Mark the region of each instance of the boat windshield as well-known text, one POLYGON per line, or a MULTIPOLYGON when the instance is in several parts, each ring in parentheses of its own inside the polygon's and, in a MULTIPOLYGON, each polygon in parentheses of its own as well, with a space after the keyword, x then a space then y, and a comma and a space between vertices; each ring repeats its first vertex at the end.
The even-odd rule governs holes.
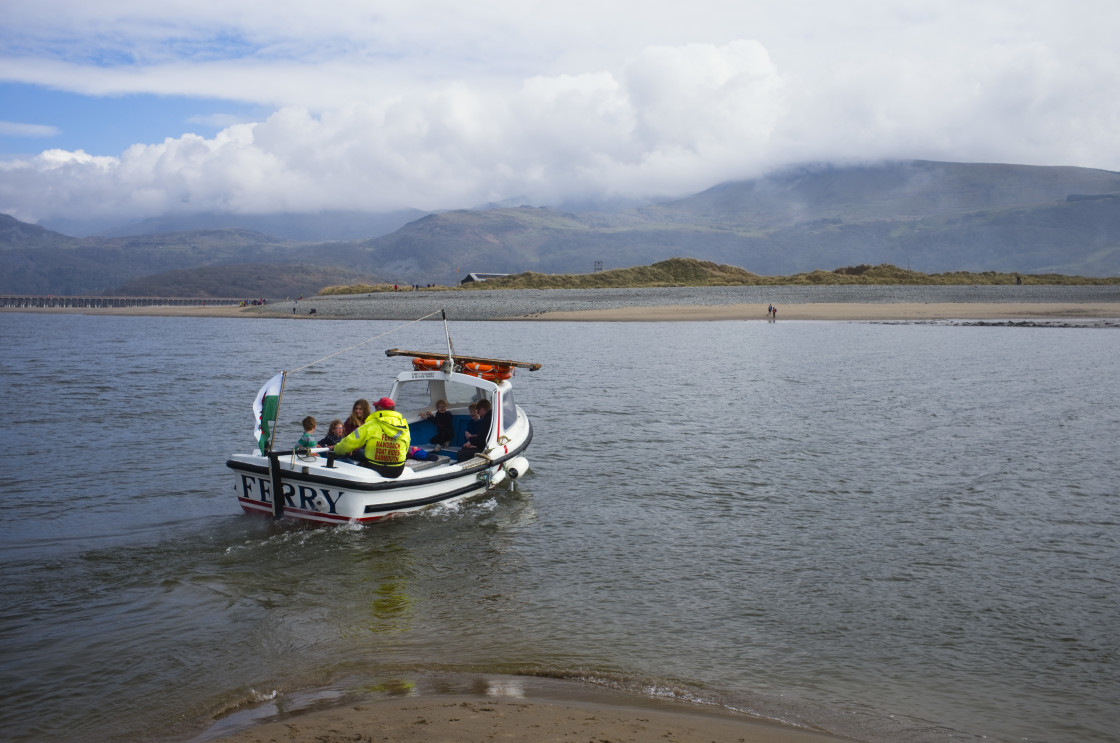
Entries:
POLYGON ((517 406, 514 404, 512 391, 507 391, 502 397, 502 413, 501 418, 503 430, 507 430, 512 427, 517 420, 517 406))
POLYGON ((450 408, 463 408, 486 397, 483 390, 472 385, 449 381, 435 380, 414 380, 399 382, 394 392, 394 398, 397 410, 406 413, 417 411, 434 409, 436 400, 446 400, 450 408))

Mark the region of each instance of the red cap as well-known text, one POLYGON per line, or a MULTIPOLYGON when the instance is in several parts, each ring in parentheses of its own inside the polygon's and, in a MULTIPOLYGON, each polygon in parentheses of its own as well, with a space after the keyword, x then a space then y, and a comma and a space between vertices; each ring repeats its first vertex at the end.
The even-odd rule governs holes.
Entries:
POLYGON ((395 404, 392 399, 387 397, 383 397, 375 403, 375 407, 380 408, 395 409, 395 404))

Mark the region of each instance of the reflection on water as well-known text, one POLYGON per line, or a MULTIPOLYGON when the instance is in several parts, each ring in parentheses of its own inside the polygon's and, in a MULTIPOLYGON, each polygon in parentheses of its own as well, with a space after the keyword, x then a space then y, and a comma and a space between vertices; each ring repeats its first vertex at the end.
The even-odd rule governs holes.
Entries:
MULTIPOLYGON (((518 399, 534 421, 531 473, 510 490, 369 527, 310 528, 239 514, 224 457, 253 445, 249 403, 266 376, 389 329, 386 323, 6 316, 0 327, 6 429, 50 428, 60 403, 69 416, 65 452, 28 442, 4 463, 6 519, 0 526, 5 581, 0 582, 0 683, 7 692, 0 727, 11 740, 130 740, 198 730, 219 719, 209 737, 267 715, 341 702, 360 692, 390 695, 463 691, 509 696, 540 694, 553 679, 726 706, 804 722, 865 740, 1111 740, 1120 685, 1115 659, 1120 515, 1114 461, 1120 425, 1119 348, 1108 330, 985 328, 776 322, 684 324, 463 323, 452 327, 458 349, 541 360, 543 371, 517 375, 518 399)), ((296 438, 301 416, 336 417, 358 397, 380 397, 401 365, 375 349, 290 381, 281 422, 296 438)), ((441 341, 437 324, 420 325, 417 347, 441 341)))

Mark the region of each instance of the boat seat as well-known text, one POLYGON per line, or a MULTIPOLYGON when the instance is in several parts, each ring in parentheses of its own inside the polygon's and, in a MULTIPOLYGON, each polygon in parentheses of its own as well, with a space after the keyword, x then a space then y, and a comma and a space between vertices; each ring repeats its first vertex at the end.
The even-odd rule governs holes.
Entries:
POLYGON ((409 424, 411 438, 413 446, 427 445, 428 441, 435 435, 436 429, 435 425, 431 420, 422 420, 409 424))
POLYGON ((455 428, 455 435, 451 443, 455 448, 460 448, 465 441, 467 427, 473 419, 467 414, 466 416, 457 416, 454 418, 455 428))
MULTIPOLYGON (((409 423, 412 445, 426 447, 431 439, 436 433, 435 423, 429 420, 423 419, 414 423, 409 423)), ((453 419, 454 425, 454 436, 451 442, 451 446, 460 447, 465 441, 465 434, 467 426, 471 421, 470 415, 455 415, 453 419)))

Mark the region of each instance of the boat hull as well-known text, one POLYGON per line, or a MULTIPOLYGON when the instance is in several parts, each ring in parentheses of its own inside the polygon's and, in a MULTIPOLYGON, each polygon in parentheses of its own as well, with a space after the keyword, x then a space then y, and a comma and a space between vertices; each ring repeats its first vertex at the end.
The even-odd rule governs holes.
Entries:
POLYGON ((326 458, 301 458, 292 452, 275 457, 283 508, 278 509, 273 496, 275 488, 268 458, 257 454, 233 455, 226 464, 234 472, 234 485, 239 503, 245 512, 275 516, 323 524, 367 523, 472 497, 506 481, 510 476, 504 465, 525 452, 532 438, 531 426, 527 426, 527 433, 520 441, 507 443, 489 451, 487 458, 477 457, 461 464, 451 462, 449 457, 438 463, 409 461, 402 476, 395 479, 386 478, 367 468, 343 462, 328 467, 326 458))

